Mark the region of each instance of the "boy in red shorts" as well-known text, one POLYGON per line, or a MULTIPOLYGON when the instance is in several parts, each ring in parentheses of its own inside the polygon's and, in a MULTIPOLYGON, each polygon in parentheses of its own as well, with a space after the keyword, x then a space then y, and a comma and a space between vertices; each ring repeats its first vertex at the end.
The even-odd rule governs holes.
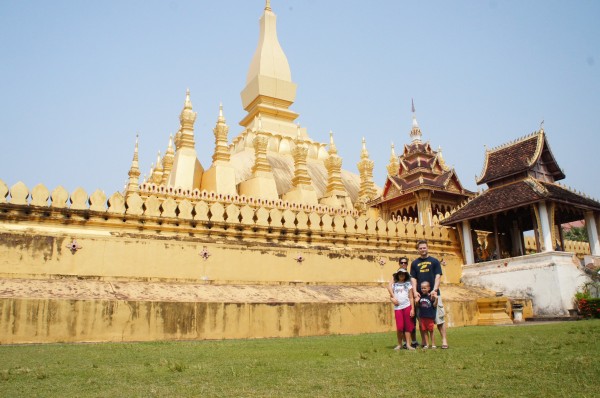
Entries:
POLYGON ((430 293, 431 289, 430 283, 427 281, 421 282, 421 296, 418 303, 418 310, 419 324, 422 337, 423 347, 425 349, 429 347, 431 348, 435 348, 434 335, 434 322, 436 315, 437 297, 432 297, 430 293))

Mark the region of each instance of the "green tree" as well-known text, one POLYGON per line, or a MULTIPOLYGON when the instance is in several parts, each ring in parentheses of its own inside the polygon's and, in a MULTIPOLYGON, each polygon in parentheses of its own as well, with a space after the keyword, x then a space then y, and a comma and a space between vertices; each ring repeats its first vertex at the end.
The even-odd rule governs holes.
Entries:
POLYGON ((564 232, 564 240, 578 241, 587 242, 589 241, 587 231, 585 227, 573 227, 568 230, 564 232))

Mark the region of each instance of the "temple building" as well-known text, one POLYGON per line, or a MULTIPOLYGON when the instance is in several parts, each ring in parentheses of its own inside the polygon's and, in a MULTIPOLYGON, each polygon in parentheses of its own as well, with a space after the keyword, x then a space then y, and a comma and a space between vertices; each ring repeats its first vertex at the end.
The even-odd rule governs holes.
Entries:
POLYGON ((193 202, 198 192, 205 191, 224 196, 242 196, 256 200, 282 201, 305 206, 317 206, 354 211, 356 206, 364 212, 366 202, 375 198, 380 190, 374 185, 372 177, 373 162, 369 159, 364 140, 359 165, 360 175, 342 169, 342 158, 338 156, 332 132, 329 145, 312 140, 306 129, 295 122, 299 115, 290 108, 296 98, 296 85, 292 80, 290 67, 286 56, 278 40, 276 29, 276 17, 267 1, 261 18, 258 44, 247 73, 245 87, 241 93, 242 104, 247 113, 239 123, 243 129, 230 143, 228 137, 229 130, 221 104, 214 131, 215 143, 211 166, 205 170, 196 155, 194 125, 197 115, 193 110, 188 89, 180 117, 180 126, 163 156, 159 156, 148 177, 139 185, 135 180, 139 175, 137 160, 137 147, 129 174, 130 179, 125 192, 126 197, 136 192, 143 198, 153 195, 165 197, 187 198, 193 202))
POLYGON ((89 193, 80 188, 68 193, 61 185, 51 190, 41 183, 31 188, 19 181, 10 186, 0 180, 0 334, 0 344, 59 342, 180 340, 281 337, 391 332, 395 324, 387 287, 401 256, 416 258, 415 245, 427 238, 430 255, 444 260, 442 278, 447 326, 511 324, 510 309, 514 304, 522 307, 524 317, 568 314, 580 284, 590 280, 579 261, 587 256, 600 263, 598 235, 600 203, 555 183, 565 177, 552 154, 543 130, 486 153, 484 167, 478 182, 489 187, 479 196, 463 188, 454 170, 446 165, 440 150, 423 141, 413 106, 411 141, 397 157, 393 146, 383 193, 373 182, 374 165, 363 137, 356 174, 344 169, 331 131, 328 144, 315 141, 296 121, 299 115, 290 108, 297 94, 288 62, 276 36, 276 18, 267 0, 260 21, 260 35, 241 96, 246 115, 240 120, 241 130, 232 140, 222 104, 215 113, 213 164, 201 165, 196 152, 195 112, 190 91, 186 91, 178 126, 165 149, 140 183, 139 146, 137 138, 124 192, 106 193, 100 189, 89 193), (560 224, 584 218, 591 244, 575 246, 562 238, 560 224), (499 260, 474 263, 475 241, 484 242, 499 260), (529 255, 532 237, 523 238, 527 231, 534 233, 536 254, 529 255))
POLYGON ((441 147, 434 151, 429 142, 422 142, 422 133, 417 121, 413 102, 412 106, 413 118, 410 134, 411 142, 405 146, 400 156, 396 155, 394 146, 392 143, 390 161, 387 167, 388 175, 380 197, 370 202, 369 205, 378 209, 380 216, 385 219, 399 219, 406 218, 416 220, 422 225, 434 225, 434 216, 437 221, 466 199, 471 197, 475 194, 463 187, 454 169, 447 166, 443 158, 441 147))
POLYGON ((551 151, 544 129, 538 131, 497 148, 486 150, 483 169, 476 183, 487 184, 488 189, 468 201, 440 223, 444 225, 456 225, 461 233, 465 263, 472 264, 477 258, 478 241, 472 238, 474 234, 481 235, 481 231, 487 231, 489 250, 492 258, 505 258, 525 255, 525 234, 528 230, 533 233, 537 252, 561 251, 565 246, 561 225, 579 220, 585 220, 592 255, 600 255, 600 245, 598 237, 600 202, 558 184, 565 176, 551 151))

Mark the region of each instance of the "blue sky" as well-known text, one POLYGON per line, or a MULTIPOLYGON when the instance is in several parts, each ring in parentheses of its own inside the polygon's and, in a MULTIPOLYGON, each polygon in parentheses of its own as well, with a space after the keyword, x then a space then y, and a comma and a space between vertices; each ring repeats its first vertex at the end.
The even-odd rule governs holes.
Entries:
MULTIPOLYGON (((409 140, 412 99, 425 140, 442 147, 446 163, 455 167, 462 184, 476 191, 475 176, 481 173, 485 150, 536 131, 542 121, 554 154, 567 177, 562 183, 600 199, 600 178, 598 172, 600 117, 600 1, 444 1, 272 0, 271 5, 278 18, 278 37, 287 56, 298 92, 293 109, 300 114, 299 121, 313 139, 327 143, 329 130, 333 130, 344 168, 356 172, 363 135, 375 164, 374 179, 380 187, 385 179, 391 140, 399 151, 409 140)), ((41 182, 51 190, 60 185, 71 191, 80 186, 90 193, 99 188, 109 194, 124 189, 137 131, 140 135, 140 169, 147 174, 158 150, 165 151, 169 135, 177 131, 186 88, 190 88, 194 110, 199 112, 195 127, 197 152, 205 169, 210 166, 219 101, 223 102, 231 139, 242 131, 238 123, 244 116, 240 95, 258 38, 258 21, 264 6, 264 0, 175 1, 28 1, 6 0, 0 2, 0 177, 9 187, 21 180, 31 188, 41 182)))

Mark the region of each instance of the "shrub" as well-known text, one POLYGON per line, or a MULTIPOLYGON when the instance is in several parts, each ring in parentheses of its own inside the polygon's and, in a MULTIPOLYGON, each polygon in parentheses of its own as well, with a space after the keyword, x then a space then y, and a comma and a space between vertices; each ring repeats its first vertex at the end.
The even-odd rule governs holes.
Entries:
POLYGON ((578 299, 577 300, 577 308, 579 313, 585 318, 600 318, 600 298, 583 297, 578 299))

